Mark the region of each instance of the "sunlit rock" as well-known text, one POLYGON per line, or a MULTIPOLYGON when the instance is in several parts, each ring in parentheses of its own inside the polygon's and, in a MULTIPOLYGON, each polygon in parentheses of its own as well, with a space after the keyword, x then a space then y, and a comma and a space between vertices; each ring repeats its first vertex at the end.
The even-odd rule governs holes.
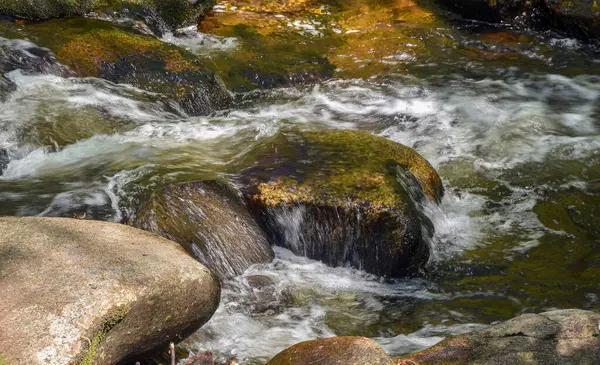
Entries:
POLYGON ((146 232, 119 224, 71 219, 29 217, 25 218, 0 218, 0 321, 3 325, 0 340, 0 364, 99 364, 134 363, 149 351, 166 350, 170 341, 179 342, 208 321, 218 306, 220 295, 219 281, 210 271, 192 258, 177 244, 146 232))
POLYGON ((242 200, 232 188, 223 183, 212 181, 205 181, 171 185, 159 191, 154 192, 152 196, 144 202, 136 216, 131 223, 135 226, 156 233, 179 243, 198 260, 223 278, 228 278, 241 274, 252 264, 271 262, 274 254, 267 240, 266 236, 248 212, 242 200))
POLYGON ((423 213, 422 204, 426 202, 438 203, 444 191, 439 176, 427 161, 410 148, 383 138, 360 132, 350 131, 300 132, 284 132, 262 143, 244 157, 252 164, 242 174, 249 203, 269 234, 272 243, 288 248, 297 254, 320 260, 333 266, 348 265, 381 275, 399 276, 414 271, 427 262, 429 251, 427 239, 432 229, 430 221, 423 213))
POLYGON ((303 342, 295 345, 281 352, 268 362, 267 365, 301 365, 305 364, 322 365, 334 364, 355 365, 393 365, 392 361, 384 351, 377 343, 370 339, 362 337, 332 337, 334 338, 323 339, 303 342))
POLYGON ((494 326, 484 331, 452 337, 427 350, 404 358, 395 359, 396 365, 425 365, 448 364, 459 365, 480 364, 499 365, 503 364, 520 365, 538 364, 551 365, 591 365, 600 363, 600 314, 594 312, 575 309, 566 309, 534 314, 525 314, 494 326))

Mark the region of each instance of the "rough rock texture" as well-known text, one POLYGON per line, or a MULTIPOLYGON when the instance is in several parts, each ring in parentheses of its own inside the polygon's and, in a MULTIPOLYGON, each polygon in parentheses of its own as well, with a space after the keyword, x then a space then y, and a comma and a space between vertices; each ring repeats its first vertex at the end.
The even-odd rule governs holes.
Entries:
POLYGON ((215 0, 0 0, 0 14, 27 19, 38 20, 75 15, 84 15, 95 10, 103 11, 107 9, 117 9, 142 7, 158 13, 168 25, 174 28, 179 26, 192 24, 203 14, 215 4, 215 0))
POLYGON ((353 131, 299 132, 290 130, 262 143, 253 151, 247 154, 242 164, 251 164, 242 174, 244 190, 252 210, 264 226, 273 244, 282 245, 297 254, 320 260, 333 266, 350 265, 380 275, 400 276, 417 268, 427 262, 429 249, 423 236, 431 233, 432 225, 422 212, 421 203, 425 201, 438 202, 441 198, 443 190, 440 178, 428 162, 410 148, 371 134, 353 131))
POLYGON ((545 0, 545 3, 550 11, 550 20, 551 24, 560 29, 567 31, 580 37, 600 40, 600 3, 596 0, 545 0))
POLYGON ((62 365, 71 363, 88 364, 111 364, 138 359, 138 355, 157 348, 164 350, 170 341, 180 341, 202 325, 212 316, 219 303, 220 287, 218 280, 209 270, 196 262, 177 244, 143 231, 119 224, 71 219, 29 217, 23 218, 0 218, 0 324, 0 353, 8 364, 41 364, 62 365))
POLYGON ((210 70, 193 54, 170 44, 162 42, 154 37, 140 34, 130 29, 107 22, 93 19, 73 18, 74 19, 55 20, 38 23, 25 24, 18 29, 21 34, 37 44, 53 51, 58 61, 67 66, 79 76, 101 78, 117 83, 130 84, 144 90, 161 94, 176 102, 188 113, 193 115, 206 114, 227 106, 232 101, 232 95, 225 87, 220 78, 210 70))
POLYGON ((137 227, 150 231, 182 244, 192 255, 222 278, 226 278, 242 274, 251 264, 271 262, 274 254, 265 234, 248 212, 242 200, 233 189, 224 183, 213 181, 205 181, 171 185, 155 193, 143 205, 132 224, 137 227))
POLYGON ((392 361, 384 351, 377 343, 370 339, 362 337, 349 337, 335 337, 303 342, 297 344, 281 352, 268 362, 267 365, 357 365, 393 365, 392 361))
POLYGON ((429 349, 405 358, 395 359, 397 365, 469 365, 473 364, 500 365, 587 365, 600 364, 600 314, 593 312, 575 309, 551 311, 539 314, 525 314, 494 326, 484 331, 452 337, 429 349))

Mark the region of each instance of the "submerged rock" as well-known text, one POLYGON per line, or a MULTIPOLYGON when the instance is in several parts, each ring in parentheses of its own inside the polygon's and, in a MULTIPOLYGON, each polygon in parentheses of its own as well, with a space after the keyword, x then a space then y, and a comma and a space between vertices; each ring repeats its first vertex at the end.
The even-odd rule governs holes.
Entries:
POLYGON ((546 226, 551 229, 558 231, 563 231, 569 234, 582 236, 588 239, 597 239, 600 235, 600 195, 587 193, 577 189, 572 188, 564 191, 553 193, 546 197, 544 201, 539 203, 533 208, 533 212, 537 214, 539 220, 546 226))
POLYGON ((20 29, 25 35, 41 46, 47 47, 55 53, 57 60, 71 68, 78 76, 102 78, 117 83, 130 84, 144 90, 159 93, 175 101, 189 114, 207 114, 213 111, 227 106, 232 100, 232 96, 219 78, 192 54, 182 49, 149 36, 130 31, 125 28, 101 20, 75 18, 64 20, 54 20, 41 23, 23 25, 20 29))
POLYGON ((516 365, 542 364, 547 365, 587 365, 600 364, 600 314, 594 312, 574 309, 552 311, 539 314, 524 314, 483 331, 452 337, 431 348, 404 358, 395 359, 397 365, 435 365, 439 364, 468 365, 472 364, 503 365, 507 364, 516 365))
POLYGON ((96 221, 36 217, 18 218, 0 218, 0 320, 2 327, 0 338, 0 352, 9 364, 99 364, 132 363, 148 351, 167 349, 170 341, 179 342, 208 321, 218 306, 220 294, 220 286, 217 278, 206 268, 199 264, 175 243, 142 231, 122 225, 96 221))
POLYGON ((317 365, 329 365, 333 364, 354 365, 393 365, 392 361, 384 351, 377 343, 370 339, 362 337, 335 337, 331 338, 308 341, 297 344, 281 352, 268 362, 267 365, 302 365, 306 364, 317 365))
POLYGON ((241 274, 252 264, 272 262, 274 254, 264 233, 247 210, 242 200, 232 188, 223 183, 212 181, 204 181, 171 185, 154 193, 152 197, 145 202, 132 222, 134 226, 150 231, 177 242, 184 246, 195 258, 218 274, 222 278, 228 278, 241 274))
POLYGON ((241 174, 245 187, 244 191, 250 206, 267 231, 273 244, 282 245, 297 254, 320 260, 332 266, 349 265, 380 275, 400 276, 416 270, 428 261, 429 252, 426 236, 432 231, 431 221, 422 213, 421 203, 426 200, 439 203, 443 193, 442 183, 437 173, 427 161, 410 148, 386 139, 365 133, 353 131, 291 132, 279 134, 261 144, 245 156, 253 163, 241 174))
POLYGON ((76 15, 84 15, 92 11, 109 11, 114 9, 143 8, 154 11, 160 15, 168 25, 174 28, 184 25, 192 24, 203 14, 215 4, 214 0, 1 0, 0 5, 0 14, 26 19, 39 20, 76 15))
POLYGON ((113 219, 116 215, 115 209, 113 208, 111 199, 107 192, 101 189, 91 189, 89 190, 84 190, 65 192, 56 195, 49 207, 40 214, 41 216, 70 218, 87 219, 109 221, 113 219))

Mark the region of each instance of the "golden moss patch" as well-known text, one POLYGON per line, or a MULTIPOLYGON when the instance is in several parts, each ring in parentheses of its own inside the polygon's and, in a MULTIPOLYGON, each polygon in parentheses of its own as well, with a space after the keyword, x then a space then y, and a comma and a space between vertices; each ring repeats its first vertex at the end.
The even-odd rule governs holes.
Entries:
POLYGON ((308 132, 287 136, 284 141, 266 142, 266 150, 258 154, 264 157, 274 150, 278 160, 273 166, 261 166, 268 172, 289 164, 294 165, 289 175, 279 175, 257 183, 254 198, 269 207, 287 203, 309 203, 317 205, 342 206, 348 205, 362 206, 367 204, 370 210, 395 209, 404 210, 407 197, 397 180, 397 169, 405 169, 416 179, 426 196, 436 202, 440 200, 442 193, 442 183, 437 173, 426 160, 410 148, 386 139, 366 133, 353 131, 329 131, 325 132, 308 132))

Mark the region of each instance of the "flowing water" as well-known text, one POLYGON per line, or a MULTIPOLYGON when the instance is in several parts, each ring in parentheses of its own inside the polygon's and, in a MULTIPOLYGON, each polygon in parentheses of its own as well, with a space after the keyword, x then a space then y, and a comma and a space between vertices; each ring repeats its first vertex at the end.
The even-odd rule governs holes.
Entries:
MULTIPOLYGON (((92 78, 61 77, 52 72, 32 73, 17 67, 4 76, 16 86, 4 97, 0 107, 0 215, 61 215, 85 211, 99 219, 121 221, 147 191, 163 184, 236 174, 229 166, 255 144, 289 126, 305 129, 355 129, 377 134, 412 147, 429 160, 442 176, 447 193, 439 207, 427 207, 435 228, 433 255, 425 273, 419 277, 395 280, 382 279, 351 268, 331 268, 277 247, 273 263, 253 266, 245 274, 225 283, 220 307, 211 321, 180 346, 193 352, 210 349, 222 358, 235 358, 249 364, 261 364, 282 349, 300 341, 336 335, 359 335, 374 338, 394 357, 423 349, 452 334, 467 332, 522 313, 573 307, 600 310, 600 51, 596 46, 548 32, 540 33, 459 21, 436 29, 440 32, 426 39, 410 33, 431 47, 428 52, 370 53, 369 59, 354 55, 356 69, 339 67, 326 78, 294 86, 289 79, 274 88, 250 90, 239 65, 226 62, 257 40, 243 32, 200 34, 189 28, 162 38, 197 53, 218 70, 238 70, 221 74, 229 87, 238 91, 234 107, 206 116, 190 116, 153 94, 128 86, 92 78)), ((296 36, 307 38, 308 48, 324 37, 317 20, 284 19, 296 36)), ((273 47, 255 52, 277 51, 282 61, 312 58, 301 45, 291 49, 273 47)), ((24 57, 37 57, 30 43, 2 41, 5 46, 24 50, 24 57)), ((293 233, 294 214, 281 218, 293 233)), ((274 62, 274 55, 266 53, 255 62, 274 62)), ((217 7, 217 16, 228 9, 217 7)))

